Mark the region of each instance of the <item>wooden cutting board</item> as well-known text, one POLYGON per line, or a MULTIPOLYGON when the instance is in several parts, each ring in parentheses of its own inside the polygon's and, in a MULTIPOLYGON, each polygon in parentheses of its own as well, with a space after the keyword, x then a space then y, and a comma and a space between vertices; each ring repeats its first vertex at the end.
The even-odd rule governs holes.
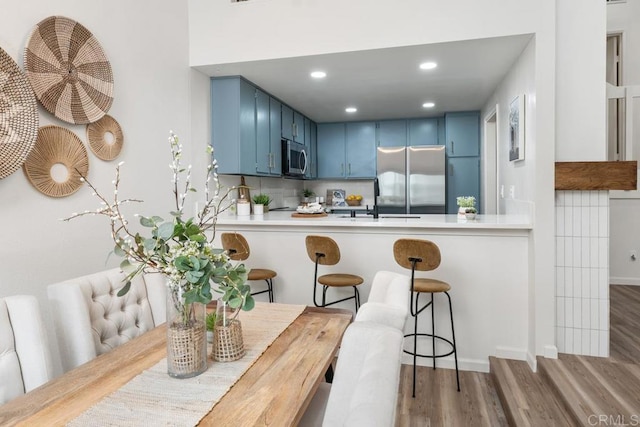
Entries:
POLYGON ((296 218, 317 218, 326 217, 329 215, 325 212, 315 213, 310 214, 295 212, 291 213, 291 217, 296 218))

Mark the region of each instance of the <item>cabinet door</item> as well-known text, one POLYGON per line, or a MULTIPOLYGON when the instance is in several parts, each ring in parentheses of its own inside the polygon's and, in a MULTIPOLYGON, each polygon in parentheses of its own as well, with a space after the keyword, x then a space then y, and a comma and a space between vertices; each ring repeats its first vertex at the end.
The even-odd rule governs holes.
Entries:
POLYGON ((281 158, 282 160, 281 141, 281 103, 274 98, 270 98, 270 140, 271 162, 270 173, 273 175, 282 176, 282 165, 281 158))
POLYGON ((289 140, 293 140, 293 110, 288 106, 282 103, 281 126, 281 137, 289 140))
POLYGON ((478 157, 465 157, 453 158, 449 157, 447 161, 447 213, 452 214, 457 213, 458 209, 456 197, 461 196, 474 196, 476 199, 476 208, 481 207, 480 194, 480 161, 478 157))
POLYGON ((415 119, 409 120, 409 141, 407 145, 411 146, 428 145, 439 145, 438 132, 438 118, 424 118, 422 119, 415 119))
POLYGON ((406 146, 407 144, 407 120, 393 120, 391 121, 382 121, 378 122, 377 131, 377 146, 383 147, 406 146))
POLYGON ((353 122, 346 125, 347 132, 346 143, 346 176, 349 178, 374 178, 376 175, 376 145, 375 122, 353 122))
POLYGON ((318 178, 345 178, 345 123, 334 123, 332 124, 319 124, 317 128, 317 160, 318 178))
POLYGON ((240 80, 240 142, 239 146, 240 166, 240 173, 245 174, 254 174, 256 170, 256 88, 243 80, 240 80))
POLYGON ((480 126, 479 112, 466 112, 464 113, 452 113, 445 115, 445 131, 446 137, 447 155, 451 157, 466 156, 479 156, 480 126))
POLYGON ((260 174, 269 174, 271 165, 271 146, 270 123, 270 99, 268 95, 257 88, 255 94, 256 130, 256 172, 260 174))
POLYGON ((304 144, 305 143, 304 122, 304 116, 300 113, 294 110, 293 115, 293 141, 304 144))
POLYGON ((317 127, 316 122, 310 121, 309 146, 309 164, 307 176, 309 178, 317 178, 317 127))
POLYGON ((212 143, 214 150, 214 155, 218 163, 218 171, 225 174, 229 173, 234 174, 240 172, 239 144, 240 143, 239 130, 240 95, 239 84, 239 79, 211 79, 211 121, 212 143))

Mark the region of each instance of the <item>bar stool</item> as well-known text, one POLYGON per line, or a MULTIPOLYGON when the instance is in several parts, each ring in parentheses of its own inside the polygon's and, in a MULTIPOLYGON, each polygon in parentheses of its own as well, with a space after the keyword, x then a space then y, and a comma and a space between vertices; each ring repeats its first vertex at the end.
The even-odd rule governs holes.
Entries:
POLYGON ((440 265, 441 259, 440 250, 436 244, 428 240, 408 239, 399 239, 394 244, 393 250, 395 261, 401 266, 411 270, 411 300, 410 311, 414 319, 414 332, 404 337, 413 337, 413 351, 404 350, 404 352, 413 356, 413 382, 412 397, 415 397, 416 363, 416 357, 428 357, 433 359, 433 369, 436 369, 436 358, 445 357, 453 354, 455 362, 457 390, 460 391, 458 367, 453 317, 451 299, 448 292, 451 288, 448 283, 435 279, 415 277, 415 271, 433 271, 440 265), (435 293, 444 293, 448 299, 451 322, 452 340, 447 339, 435 334, 435 314, 434 297, 435 293), (418 333, 418 315, 428 307, 431 307, 432 334, 418 333), (432 351, 430 355, 421 354, 417 353, 417 341, 419 336, 431 337, 432 343, 432 351), (446 343, 452 347, 450 352, 442 354, 436 354, 435 348, 436 344, 436 339, 446 343), (421 293, 431 293, 431 300, 419 309, 419 297, 421 293))
MULTIPOLYGON (((250 253, 249 245, 245 237, 238 233, 221 233, 221 240, 223 248, 228 252, 230 259, 237 261, 244 261, 249 257, 250 253)), ((267 289, 251 293, 251 295, 256 295, 268 292, 269 302, 274 303, 273 280, 277 275, 275 271, 268 269, 257 268, 255 269, 251 269, 248 273, 248 281, 257 281, 264 280, 267 285, 267 289)))
POLYGON ((315 307, 324 307, 339 303, 347 300, 354 299, 356 313, 360 306, 360 298, 357 286, 364 282, 363 278, 357 275, 342 273, 325 274, 318 277, 318 265, 336 265, 340 259, 340 251, 336 242, 332 239, 328 237, 311 235, 306 237, 305 241, 308 256, 315 264, 313 299, 315 307), (349 286, 353 287, 354 292, 353 296, 330 302, 326 302, 326 293, 329 287, 347 287, 349 286), (316 300, 316 294, 317 282, 323 286, 322 295, 322 303, 318 304, 316 300))

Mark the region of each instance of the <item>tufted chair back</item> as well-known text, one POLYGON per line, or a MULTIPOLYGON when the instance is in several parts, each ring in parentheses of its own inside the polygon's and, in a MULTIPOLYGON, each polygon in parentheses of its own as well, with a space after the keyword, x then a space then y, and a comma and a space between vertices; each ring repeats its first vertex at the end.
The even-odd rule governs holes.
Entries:
POLYGON ((37 387, 50 380, 53 375, 51 358, 37 300, 34 296, 20 295, 0 299, 0 405, 37 387))
POLYGON ((64 371, 69 370, 115 348, 164 322, 166 318, 166 282, 161 274, 144 274, 135 278, 128 293, 122 297, 117 296, 118 291, 123 287, 125 274, 116 268, 48 286, 48 292, 64 371))

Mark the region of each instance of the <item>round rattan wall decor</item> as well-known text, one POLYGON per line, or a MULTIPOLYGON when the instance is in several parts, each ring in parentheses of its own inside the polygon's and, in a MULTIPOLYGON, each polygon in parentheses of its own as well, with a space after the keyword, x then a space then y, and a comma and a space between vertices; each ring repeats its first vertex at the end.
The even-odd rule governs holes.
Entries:
POLYGON ((0 179, 7 177, 21 167, 36 142, 38 127, 37 103, 31 87, 16 63, 4 50, 0 47, 0 179))
POLYGON ((27 76, 37 98, 48 111, 65 122, 76 124, 85 124, 97 121, 107 113, 113 103, 113 76, 110 64, 100 44, 90 31, 72 19, 59 16, 51 16, 38 23, 29 37, 25 51, 24 63, 27 76))
POLYGON ((123 134, 120 126, 114 118, 107 114, 98 121, 87 125, 87 136, 91 150, 99 159, 107 161, 115 159, 119 154, 123 145, 123 134))
POLYGON ((87 176, 89 166, 87 152, 81 140, 72 132, 67 129, 57 126, 45 126, 39 129, 36 144, 23 166, 25 174, 32 185, 39 191, 48 196, 55 197, 64 197, 76 192, 82 185, 81 176, 87 176), (54 177, 54 170, 61 172, 54 177))

